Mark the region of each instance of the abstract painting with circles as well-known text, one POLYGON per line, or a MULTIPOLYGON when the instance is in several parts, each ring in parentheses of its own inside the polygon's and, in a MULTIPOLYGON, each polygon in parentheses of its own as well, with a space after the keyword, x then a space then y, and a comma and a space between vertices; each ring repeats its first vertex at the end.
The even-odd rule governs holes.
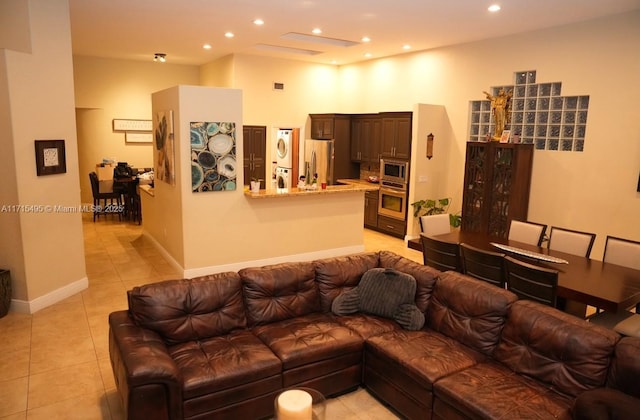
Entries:
POLYGON ((221 191, 236 190, 237 165, 236 154, 236 125, 232 122, 190 122, 192 185, 192 192, 221 191))

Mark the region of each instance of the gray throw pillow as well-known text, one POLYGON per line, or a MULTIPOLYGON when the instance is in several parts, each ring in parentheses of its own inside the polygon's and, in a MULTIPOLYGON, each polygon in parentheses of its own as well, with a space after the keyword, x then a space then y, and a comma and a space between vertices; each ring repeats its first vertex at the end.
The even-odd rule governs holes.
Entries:
POLYGON ((364 274, 358 286, 353 289, 338 296, 332 303, 332 312, 337 315, 346 315, 360 312, 393 319, 406 329, 411 330, 418 330, 423 327, 425 320, 424 315, 415 304, 416 281, 413 276, 399 272, 391 268, 376 268, 368 271, 364 274))

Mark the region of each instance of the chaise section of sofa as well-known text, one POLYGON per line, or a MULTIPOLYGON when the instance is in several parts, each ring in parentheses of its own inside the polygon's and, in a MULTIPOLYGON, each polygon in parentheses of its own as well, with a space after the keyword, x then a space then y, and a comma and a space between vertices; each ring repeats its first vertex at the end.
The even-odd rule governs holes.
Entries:
POLYGON ((365 345, 365 383, 367 388, 380 398, 390 404, 404 416, 413 419, 429 417, 433 407, 433 386, 442 378, 475 365, 487 359, 498 344, 508 309, 517 297, 510 292, 455 272, 444 272, 437 278, 426 314, 426 327, 420 331, 397 330, 368 338, 365 345))
POLYGON ((223 273, 189 280, 168 281, 134 288, 129 293, 129 310, 111 314, 110 327, 113 344, 110 348, 112 365, 119 378, 118 387, 129 418, 180 419, 194 419, 235 416, 267 417, 273 410, 273 400, 282 387, 282 363, 265 344, 247 329, 240 278, 237 273, 223 273))
POLYGON ((569 419, 571 406, 575 397, 585 391, 604 386, 615 347, 619 337, 616 333, 549 307, 528 300, 520 300, 511 305, 500 342, 493 353, 493 358, 439 380, 434 387, 435 395, 434 418, 441 419, 496 418, 550 418, 569 419))

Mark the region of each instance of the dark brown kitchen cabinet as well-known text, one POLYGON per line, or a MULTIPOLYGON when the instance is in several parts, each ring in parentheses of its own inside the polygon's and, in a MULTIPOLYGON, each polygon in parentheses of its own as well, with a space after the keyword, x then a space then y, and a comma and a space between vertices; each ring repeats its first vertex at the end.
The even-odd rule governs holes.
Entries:
POLYGON ((379 191, 367 191, 365 194, 364 224, 365 227, 374 229, 378 227, 378 209, 379 191))
POLYGON ((406 160, 410 159, 411 149, 412 125, 412 114, 408 112, 403 112, 399 113, 382 113, 381 156, 387 158, 394 158, 406 160))
POLYGON ((533 157, 533 144, 511 144, 495 142, 467 142, 466 153, 462 213, 462 230, 476 232, 480 232, 503 238, 507 237, 511 220, 527 220, 533 157))
POLYGON ((393 236, 404 238, 405 233, 406 229, 406 221, 401 220, 379 215, 378 218, 378 230, 393 236))
POLYGON ((316 114, 311 116, 311 139, 334 139, 334 132, 335 116, 331 114, 325 115, 316 114))
POLYGON ((350 115, 342 114, 310 114, 311 124, 311 137, 315 139, 334 139, 334 167, 333 178, 329 184, 336 184, 336 179, 344 179, 359 178, 359 166, 351 161, 351 119, 350 115))
POLYGON ((373 115, 364 114, 352 116, 351 149, 351 160, 355 162, 372 163, 379 162, 380 158, 381 137, 382 129, 381 131, 382 121, 377 114, 373 115))
POLYGON ((243 127, 243 155, 244 185, 248 185, 252 178, 256 179, 260 179, 261 184, 261 188, 265 188, 266 170, 265 162, 266 160, 266 126, 253 126, 247 125, 243 127))

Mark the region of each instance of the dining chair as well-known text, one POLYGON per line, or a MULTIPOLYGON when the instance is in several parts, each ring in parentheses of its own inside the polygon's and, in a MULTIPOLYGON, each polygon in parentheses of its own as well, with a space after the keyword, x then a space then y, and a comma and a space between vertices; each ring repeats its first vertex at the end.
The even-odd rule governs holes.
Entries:
POLYGON ((548 249, 563 252, 570 254, 589 258, 592 247, 595 240, 596 234, 592 233, 573 230, 552 226, 549 234, 548 245, 547 243, 548 249))
POLYGON ((506 281, 507 289, 516 294, 519 298, 531 300, 556 308, 557 300, 558 271, 538 266, 523 262, 509 256, 505 256, 506 281))
POLYGON ((505 254, 501 253, 483 250, 464 243, 460 244, 460 251, 463 269, 463 273, 503 288, 505 287, 506 277, 504 260, 505 254))
POLYGON ((543 241, 547 225, 533 222, 527 222, 512 220, 509 229, 508 239, 511 240, 537 246, 541 246, 543 241))
POLYGON ((423 259, 424 265, 430 266, 441 271, 445 271, 452 270, 462 272, 462 265, 460 255, 460 248, 458 243, 443 241, 434 238, 421 233, 421 240, 423 251, 423 259))
MULTIPOLYGON (((640 271, 640 242, 608 235, 606 239, 603 257, 603 262, 619 265, 635 269, 640 271)), ((596 313, 586 318, 588 321, 614 330, 622 334, 640 337, 640 304, 636 304, 635 315, 632 311, 624 310, 616 313, 604 311, 596 313)))
POLYGON ((107 208, 107 200, 111 206, 114 206, 114 199, 117 206, 115 213, 117 213, 120 221, 121 219, 121 213, 118 209, 122 208, 121 193, 113 191, 105 192, 100 192, 99 187, 99 181, 96 172, 91 172, 89 175, 93 198, 93 221, 95 222, 97 216, 108 213, 103 210, 107 208))
POLYGON ((444 214, 427 215, 421 216, 419 219, 420 228, 422 233, 432 236, 437 235, 449 233, 451 231, 450 218, 449 213, 442 213, 444 214))

